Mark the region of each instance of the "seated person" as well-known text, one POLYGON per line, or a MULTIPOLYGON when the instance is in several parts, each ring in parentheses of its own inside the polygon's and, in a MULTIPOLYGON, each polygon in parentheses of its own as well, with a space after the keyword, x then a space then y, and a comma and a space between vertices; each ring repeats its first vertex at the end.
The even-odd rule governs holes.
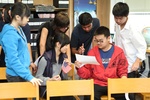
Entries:
POLYGON ((53 37, 49 36, 47 40, 48 41, 46 45, 46 49, 45 53, 40 57, 42 58, 39 58, 38 65, 37 64, 38 68, 37 73, 36 72, 36 77, 42 80, 43 82, 41 87, 40 85, 40 97, 46 98, 46 81, 60 81, 66 79, 67 79, 67 74, 62 71, 62 65, 64 61, 67 62, 69 62, 67 58, 67 57, 66 53, 69 46, 70 41, 69 37, 65 34, 62 34, 60 31, 59 33, 55 33, 55 36, 53 37))
MULTIPOLYGON (((89 56, 95 56, 95 57, 100 65, 97 65, 87 64, 81 67, 82 63, 78 61, 75 61, 75 65, 77 69, 77 73, 81 78, 86 79, 94 79, 94 100, 100 100, 100 97, 103 95, 107 95, 107 79, 110 78, 127 78, 127 69, 128 63, 126 58, 122 49, 112 44, 110 44, 110 32, 108 28, 103 26, 101 26, 95 31, 94 36, 94 40, 97 44, 97 46, 93 47, 88 53, 89 56)), ((116 95, 116 94, 112 96, 116 99, 114 100, 125 100, 125 98, 124 94, 122 95, 116 95)))

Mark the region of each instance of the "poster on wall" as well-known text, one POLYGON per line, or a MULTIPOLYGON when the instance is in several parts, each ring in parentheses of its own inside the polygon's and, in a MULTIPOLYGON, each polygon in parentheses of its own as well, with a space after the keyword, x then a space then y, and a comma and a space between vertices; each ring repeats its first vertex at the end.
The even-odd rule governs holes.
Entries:
POLYGON ((97 18, 96 13, 96 0, 74 0, 74 27, 77 23, 78 25, 78 18, 81 13, 86 12, 90 13, 94 19, 96 16, 97 18))

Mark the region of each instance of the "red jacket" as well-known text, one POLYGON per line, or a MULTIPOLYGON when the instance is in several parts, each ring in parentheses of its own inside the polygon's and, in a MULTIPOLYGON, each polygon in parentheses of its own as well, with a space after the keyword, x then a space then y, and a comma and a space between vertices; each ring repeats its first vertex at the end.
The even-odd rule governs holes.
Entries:
POLYGON ((97 84, 101 86, 107 86, 107 79, 110 78, 119 78, 123 76, 127 76, 127 71, 128 63, 126 58, 122 49, 116 46, 114 46, 114 52, 108 65, 106 69, 105 68, 102 63, 102 59, 101 59, 99 50, 98 46, 95 46, 95 47, 91 49, 88 53, 89 56, 95 56, 100 65, 91 65, 89 64, 85 65, 82 67, 78 69, 77 70, 78 75, 82 78, 84 79, 88 79, 90 78, 94 79, 94 84, 97 84))

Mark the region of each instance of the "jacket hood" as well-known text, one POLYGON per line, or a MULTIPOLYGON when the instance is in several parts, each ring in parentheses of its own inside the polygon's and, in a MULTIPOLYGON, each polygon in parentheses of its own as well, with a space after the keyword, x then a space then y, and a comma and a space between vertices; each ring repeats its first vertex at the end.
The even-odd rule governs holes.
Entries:
POLYGON ((7 33, 9 31, 14 32, 12 31, 17 31, 14 27, 9 24, 5 24, 0 34, 0 43, 1 45, 1 41, 5 33, 7 33))

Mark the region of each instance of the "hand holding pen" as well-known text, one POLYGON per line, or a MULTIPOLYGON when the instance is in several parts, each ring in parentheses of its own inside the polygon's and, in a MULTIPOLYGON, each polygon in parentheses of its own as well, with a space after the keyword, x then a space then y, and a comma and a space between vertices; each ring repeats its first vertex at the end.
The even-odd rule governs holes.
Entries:
POLYGON ((84 43, 81 44, 83 45, 79 47, 78 52, 80 54, 84 55, 85 48, 84 47, 84 43))

